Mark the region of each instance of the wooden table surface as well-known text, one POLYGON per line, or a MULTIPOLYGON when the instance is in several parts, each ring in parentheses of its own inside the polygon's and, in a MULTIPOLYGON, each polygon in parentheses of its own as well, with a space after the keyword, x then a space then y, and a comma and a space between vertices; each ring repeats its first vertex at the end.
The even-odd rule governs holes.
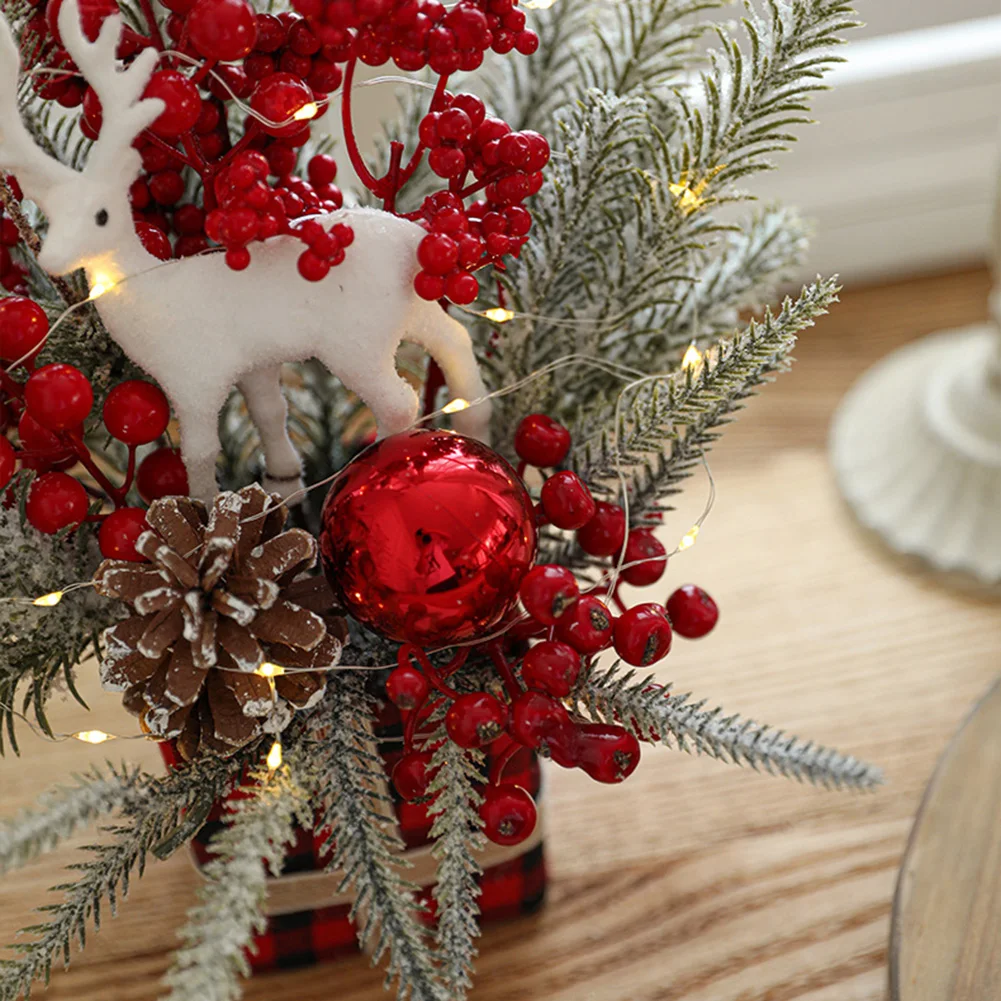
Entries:
MULTIPOLYGON (((891 560, 858 533, 835 493, 825 453, 827 427, 838 398, 864 369, 894 347, 923 333, 984 319, 988 284, 985 272, 975 271, 847 292, 840 306, 801 342, 796 369, 758 398, 711 459, 719 500, 694 549, 675 560, 669 582, 697 581, 713 593, 723 609, 718 631, 699 643, 677 642, 661 673, 678 685, 744 713, 877 761, 885 767, 889 785, 873 796, 834 794, 663 749, 649 750, 634 777, 618 788, 599 787, 581 773, 548 770, 548 853, 552 879, 548 906, 536 917, 489 929, 483 939, 475 1001, 874 1001, 885 997, 889 914, 897 867, 925 784, 955 728, 1000 671, 1001 614, 996 603, 947 590, 891 560)), ((183 853, 166 863, 154 863, 113 922, 109 919, 68 973, 56 973, 47 997, 60 1001, 149 1001, 160 996, 158 981, 198 881, 183 853)), ((252 1001, 281 997, 304 1001, 377 1001, 382 977, 360 958, 334 966, 257 979, 247 990, 252 1001)), ((108 752, 76 743, 49 744, 25 736, 23 760, 0 762, 3 813, 30 802, 41 788, 108 752)), ((8 941, 75 853, 67 849, 6 878, 0 888, 0 941, 8 941)), ((130 719, 88 678, 80 685, 98 708, 90 717, 73 705, 58 706, 52 717, 61 730, 94 727, 129 732, 130 719)), ((706 484, 697 477, 666 532, 680 537, 703 505, 706 484)), ((156 768, 156 749, 138 742, 111 746, 156 768)))

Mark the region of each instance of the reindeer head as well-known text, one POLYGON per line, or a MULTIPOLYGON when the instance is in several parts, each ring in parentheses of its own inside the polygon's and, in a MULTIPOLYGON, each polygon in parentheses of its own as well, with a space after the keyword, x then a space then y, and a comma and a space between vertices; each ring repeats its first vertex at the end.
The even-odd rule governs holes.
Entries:
POLYGON ((64 46, 101 102, 103 124, 99 138, 91 148, 85 169, 79 173, 45 154, 34 143, 19 116, 16 94, 20 59, 9 25, 0 17, 0 166, 14 173, 26 195, 40 206, 50 223, 38 263, 51 274, 63 274, 81 267, 108 266, 123 248, 137 246, 127 188, 140 172, 140 155, 131 145, 134 138, 155 120, 165 107, 160 99, 140 99, 158 58, 155 49, 145 49, 124 72, 117 69, 116 52, 123 21, 118 15, 106 19, 94 43, 83 34, 77 0, 64 0, 59 11, 59 29, 64 46))

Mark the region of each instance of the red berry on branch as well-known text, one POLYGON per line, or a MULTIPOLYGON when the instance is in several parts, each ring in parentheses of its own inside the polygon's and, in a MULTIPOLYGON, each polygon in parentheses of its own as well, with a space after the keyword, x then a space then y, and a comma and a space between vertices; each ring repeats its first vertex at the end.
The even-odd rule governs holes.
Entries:
POLYGON ((701 588, 691 584, 687 584, 673 591, 667 602, 667 612, 674 630, 681 636, 691 639, 703 637, 715 627, 719 617, 718 607, 710 595, 701 588))
POLYGON ((556 634, 559 639, 568 644, 580 653, 585 655, 594 654, 607 647, 612 639, 614 623, 613 616, 605 604, 592 595, 583 595, 556 621, 556 634))
POLYGON ((258 14, 256 18, 257 22, 257 34, 254 48, 258 51, 264 53, 271 53, 280 49, 285 43, 287 35, 287 29, 283 22, 276 16, 271 14, 258 14))
POLYGON ((181 236, 201 236, 204 230, 205 218, 205 213, 204 209, 193 204, 184 204, 175 209, 172 220, 175 231, 181 236))
POLYGON ((80 524, 87 515, 88 501, 85 489, 77 480, 63 472, 48 472, 33 481, 28 490, 25 511, 28 522, 39 531, 45 534, 54 534, 68 527, 80 524))
POLYGON ((155 441, 166 430, 170 416, 169 404, 162 390, 152 383, 142 380, 129 380, 114 387, 106 398, 103 409, 103 420, 110 434, 127 445, 142 445, 155 441))
POLYGON ((462 695, 454 701, 447 711, 445 720, 447 732, 454 743, 463 748, 469 749, 481 747, 493 741, 503 732, 508 720, 508 708, 492 695, 486 692, 476 692, 462 695))
POLYGON ((16 463, 16 459, 15 450, 7 438, 0 436, 0 488, 6 487, 14 475, 16 463))
MULTIPOLYGON (((74 465, 75 457, 73 450, 63 444, 55 433, 44 427, 34 419, 27 410, 21 415, 18 425, 18 434, 22 449, 27 451, 44 453, 44 456, 32 460, 31 468, 41 469, 52 468, 59 464, 74 465)), ((77 427, 78 432, 83 430, 77 427)))
POLYGON ((185 75, 175 70, 159 70, 151 76, 142 96, 146 98, 158 98, 164 102, 166 108, 150 127, 155 134, 165 139, 174 139, 191 130, 198 120, 201 112, 201 99, 197 89, 185 75))
POLYGON ((401 710, 413 710, 419 708, 425 702, 430 689, 429 682, 422 672, 409 665, 402 665, 393 670, 386 681, 386 690, 388 698, 401 710))
POLYGON ((432 150, 428 159, 428 164, 433 172, 443 178, 452 178, 459 177, 467 168, 466 154, 460 148, 439 146, 432 150))
POLYGON ((514 784, 506 783, 497 786, 488 787, 484 794, 484 800, 479 810, 483 825, 483 830, 488 839, 499 845, 512 846, 520 844, 529 838, 535 829, 537 822, 537 810, 534 800, 526 790, 514 784))
POLYGON ((234 62, 243 58, 253 50, 257 36, 257 19, 251 7, 242 0, 197 0, 187 16, 186 26, 191 42, 203 57, 220 62, 234 62))
POLYGON ((133 507, 125 507, 110 513, 102 522, 98 537, 101 553, 107 559, 113 559, 144 563, 145 559, 135 548, 138 538, 148 527, 145 516, 145 510, 133 507))
POLYGON ((479 294, 479 285, 477 279, 471 274, 464 272, 457 272, 447 277, 445 283, 445 296, 457 305, 467 305, 473 303, 479 294))
POLYGON ((431 752, 415 751, 402 756, 394 768, 392 775, 393 784, 400 796, 405 800, 411 802, 424 798, 428 793, 428 787, 433 776, 432 767, 432 756, 431 752))
POLYGON ((577 741, 578 764, 589 776, 599 782, 613 784, 623 781, 636 769, 640 759, 640 746, 636 737, 620 726, 612 724, 589 723, 578 726, 577 741))
POLYGON ((162 229, 145 221, 136 221, 135 229, 142 245, 146 251, 159 260, 165 261, 171 259, 173 252, 169 239, 162 229))
POLYGON ((439 276, 422 271, 415 276, 414 285, 415 290, 420 297, 428 301, 435 301, 442 298, 445 293, 445 280, 439 276))
POLYGON ((562 703, 546 694, 530 691, 522 694, 512 703, 509 733, 514 740, 551 758, 563 767, 574 767, 576 763, 576 729, 566 709, 562 703))
POLYGON ((331 263, 311 250, 306 250, 298 258, 298 269, 301 276, 309 281, 320 281, 330 272, 331 263))
POLYGON ((185 467, 178 451, 168 447, 163 447, 152 452, 140 463, 137 474, 136 483, 139 494, 146 503, 168 496, 186 496, 189 491, 188 479, 185 467))
POLYGON ((171 206, 180 201, 185 191, 185 183, 180 171, 172 169, 166 169, 153 174, 149 179, 148 184, 150 193, 156 202, 164 206, 171 206))
POLYGON ((655 603, 645 603, 629 609, 617 619, 614 629, 614 649, 624 661, 634 666, 648 666, 660 660, 669 653, 672 641, 672 631, 665 607, 655 603))
POLYGON ((434 275, 446 275, 457 265, 459 251, 458 244, 454 240, 447 236, 436 234, 428 234, 419 244, 417 253, 418 261, 423 269, 428 273, 434 275))
POLYGON ((300 130, 302 123, 294 118, 295 114, 313 101, 313 93, 301 78, 289 72, 278 72, 262 80, 255 88, 250 100, 251 108, 260 116, 259 123, 261 128, 270 135, 286 137, 291 136, 300 130))
POLYGON ((565 458, 571 446, 571 436, 566 427, 544 414, 537 413, 528 415, 522 419, 515 433, 514 445, 517 455, 528 464, 542 468, 557 467, 565 458))
POLYGON ((550 522, 558 528, 566 530, 578 530, 592 519, 596 511, 596 504, 588 488, 575 473, 568 471, 561 471, 548 478, 541 489, 541 501, 544 511, 550 522))
POLYGON ((38 423, 52 431, 64 431, 79 426, 89 414, 93 404, 93 390, 87 377, 75 367, 64 363, 54 363, 43 367, 32 374, 25 385, 24 397, 27 410, 38 423))
POLYGON ((29 298, 15 295, 0 299, 0 360, 8 363, 17 362, 22 364, 33 359, 45 341, 49 328, 49 321, 42 307, 29 298))
POLYGON ((576 650, 567 644, 557 641, 543 641, 532 647, 525 655, 522 662, 522 680, 531 689, 541 691, 558 698, 564 698, 569 695, 577 681, 581 667, 581 659, 576 650))
POLYGON ((664 574, 667 564, 666 548, 656 537, 652 529, 638 528, 630 531, 627 538, 624 556, 625 566, 621 574, 622 579, 633 586, 644 587, 657 582, 664 574))
POLYGON ((579 588, 575 577, 569 569, 555 564, 546 564, 534 567, 524 578, 520 587, 520 595, 522 603, 530 616, 542 625, 554 625, 579 596, 579 588))
POLYGON ((470 94, 461 93, 454 96, 450 108, 462 110, 468 117, 473 130, 477 129, 483 122, 486 115, 484 102, 479 98, 470 94))
MULTIPOLYGON (((107 18, 120 12, 117 0, 80 0, 78 5, 81 27, 85 36, 92 42, 96 41, 102 25, 107 18)), ((64 0, 49 0, 45 9, 45 17, 52 39, 61 44, 61 37, 58 24, 60 11, 64 0)))
POLYGON ((337 163, 334 157, 327 154, 317 154, 310 158, 307 168, 308 176, 310 183, 317 187, 333 184, 337 175, 337 163))
POLYGON ((586 525, 577 532, 577 542, 584 551, 593 556, 608 557, 619 552, 625 539, 626 531, 626 522, 624 510, 617 505, 600 501, 596 505, 595 515, 586 525))
POLYGON ((246 269, 249 265, 251 260, 251 256, 248 250, 244 246, 227 250, 225 258, 228 267, 235 271, 241 271, 246 269))

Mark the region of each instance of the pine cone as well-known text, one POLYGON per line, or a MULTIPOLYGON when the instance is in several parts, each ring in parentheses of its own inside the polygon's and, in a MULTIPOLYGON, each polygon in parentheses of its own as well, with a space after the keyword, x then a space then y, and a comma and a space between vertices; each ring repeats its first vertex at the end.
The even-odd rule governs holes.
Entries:
POLYGON ((299 576, 316 565, 317 542, 299 528, 282 531, 285 515, 279 499, 255 485, 216 497, 210 514, 199 501, 176 497, 156 501, 146 514, 150 530, 143 533, 135 546, 149 564, 109 560, 101 564, 93 579, 99 594, 127 602, 136 614, 105 630, 101 680, 106 689, 124 692, 123 703, 157 739, 176 739, 179 751, 188 761, 202 753, 230 754, 264 732, 279 733, 288 723, 294 710, 312 707, 325 691, 325 671, 337 665, 348 633, 344 619, 334 614, 332 594, 322 578, 299 576), (271 682, 255 672, 267 661, 289 669, 271 682))

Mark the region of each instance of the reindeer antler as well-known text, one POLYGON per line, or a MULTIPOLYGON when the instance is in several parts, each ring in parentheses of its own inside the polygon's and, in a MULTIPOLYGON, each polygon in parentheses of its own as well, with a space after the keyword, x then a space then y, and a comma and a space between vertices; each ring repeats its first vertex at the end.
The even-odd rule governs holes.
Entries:
POLYGON ((159 98, 141 99, 158 58, 157 50, 145 48, 126 70, 119 71, 116 54, 122 28, 122 18, 119 14, 108 17, 101 26, 97 39, 92 43, 85 35, 81 24, 78 0, 64 0, 58 13, 58 24, 63 45, 100 101, 102 114, 101 133, 88 158, 87 172, 104 173, 121 161, 122 155, 129 149, 134 138, 160 115, 166 106, 159 98))
POLYGON ((17 95, 20 66, 20 55, 13 33, 6 19, 0 16, 0 167, 13 172, 26 195, 44 208, 45 194, 54 186, 76 176, 72 169, 44 153, 35 143, 23 123, 19 112, 17 95))

